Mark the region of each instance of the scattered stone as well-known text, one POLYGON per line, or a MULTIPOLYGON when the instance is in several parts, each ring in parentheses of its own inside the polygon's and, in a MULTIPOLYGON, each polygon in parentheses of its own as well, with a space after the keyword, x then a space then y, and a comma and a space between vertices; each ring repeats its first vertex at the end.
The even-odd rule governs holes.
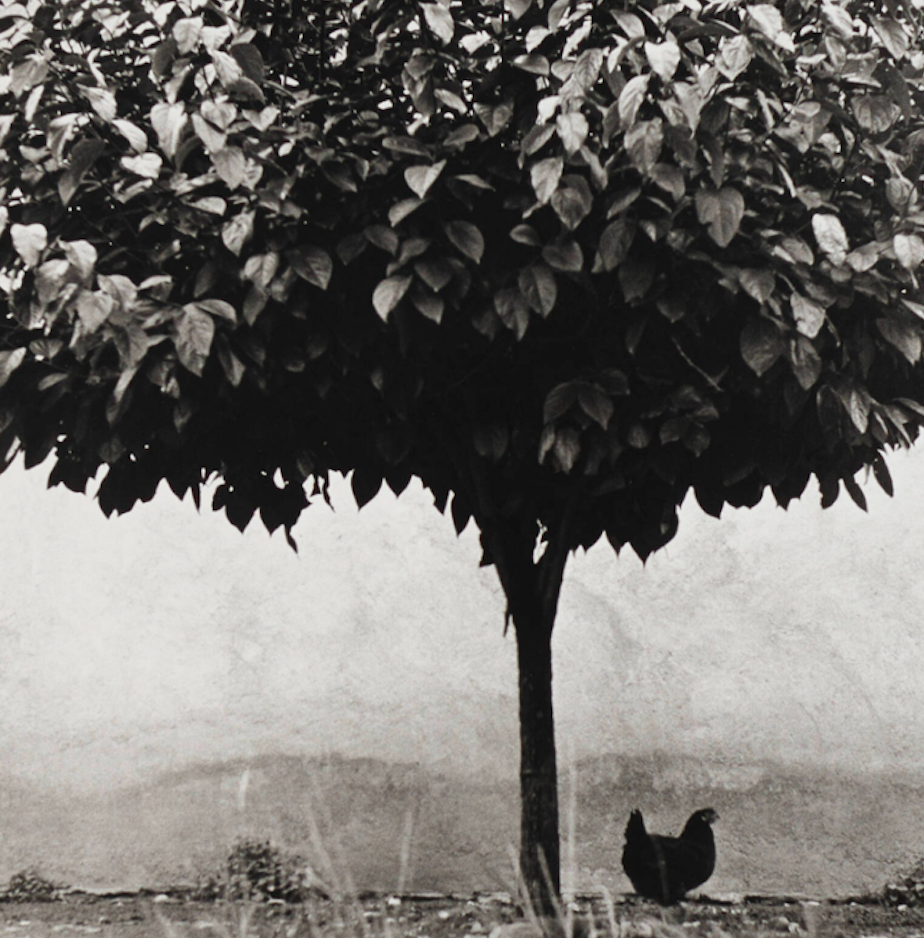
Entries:
POLYGON ((543 932, 537 925, 530 922, 523 921, 506 924, 496 926, 490 933, 489 938, 545 938, 543 932))

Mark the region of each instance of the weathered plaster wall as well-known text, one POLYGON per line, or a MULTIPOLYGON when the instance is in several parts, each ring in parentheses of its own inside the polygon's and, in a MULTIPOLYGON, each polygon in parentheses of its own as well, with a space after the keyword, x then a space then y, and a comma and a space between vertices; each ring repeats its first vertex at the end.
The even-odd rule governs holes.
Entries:
MULTIPOLYGON (((459 540, 418 489, 396 500, 384 495, 357 515, 345 486, 335 490, 336 513, 313 506, 297 528, 299 556, 255 526, 242 537, 220 517, 162 495, 126 517, 106 521, 90 500, 44 487, 43 473, 10 471, 0 480, 2 593, 0 612, 0 877, 36 862, 70 881, 114 884, 169 881, 215 861, 239 833, 270 836, 311 853, 311 815, 321 812, 325 836, 343 844, 343 859, 361 883, 393 887, 403 837, 412 843, 418 887, 469 888, 499 884, 507 873, 506 848, 516 837, 517 738, 513 642, 502 637, 503 600, 492 571, 478 569, 477 536, 469 530, 459 540)), ((668 828, 707 798, 723 810, 716 889, 842 892, 879 884, 893 867, 924 853, 924 819, 914 808, 924 751, 924 584, 918 573, 924 551, 924 455, 892 459, 899 495, 891 502, 868 485, 869 515, 845 502, 822 514, 813 493, 786 513, 767 504, 714 521, 686 505, 678 538, 644 567, 629 553, 618 560, 603 545, 571 561, 555 641, 556 694, 563 777, 574 778, 577 879, 626 887, 616 870, 624 816, 635 803, 668 828), (800 850, 798 831, 809 825, 814 847, 800 850)))

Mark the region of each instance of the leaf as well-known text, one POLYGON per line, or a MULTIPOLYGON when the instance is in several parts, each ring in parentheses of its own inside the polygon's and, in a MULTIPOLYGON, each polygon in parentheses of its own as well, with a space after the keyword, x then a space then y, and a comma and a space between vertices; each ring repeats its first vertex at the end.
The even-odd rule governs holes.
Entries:
POLYGON ((207 99, 200 105, 200 111, 203 118, 221 130, 227 130, 238 115, 238 109, 234 104, 228 101, 218 101, 207 99))
POLYGON ((876 325, 881 335, 892 345, 900 351, 910 364, 914 365, 921 359, 922 347, 921 331, 908 321, 889 318, 877 318, 876 325))
POLYGON ((206 149, 210 154, 214 154, 224 149, 227 144, 227 133, 206 119, 201 114, 195 113, 190 116, 196 134, 203 143, 206 149))
POLYGON ((362 508, 374 498, 381 488, 383 480, 381 474, 371 469, 360 466, 354 470, 351 479, 351 487, 358 507, 362 508))
POLYGON ((893 238, 893 248, 897 259, 901 266, 909 270, 916 270, 924 260, 924 241, 917 234, 896 234, 893 238))
POLYGON ((506 451, 509 441, 509 431, 504 424, 493 423, 476 426, 473 433, 473 440, 476 452, 483 458, 489 459, 493 462, 499 461, 506 451))
POLYGON ((853 476, 848 476, 843 479, 844 485, 852 499, 862 510, 867 511, 867 502, 864 494, 853 476))
POLYGON ((702 112, 706 102, 706 96, 698 83, 677 81, 672 83, 672 91, 678 102, 682 113, 691 131, 695 132, 700 122, 702 112))
POLYGON ((251 210, 242 212, 228 221, 223 227, 221 236, 224 244, 234 255, 239 255, 245 243, 252 238, 255 213, 251 210))
POLYGON ((444 45, 449 44, 452 40, 455 28, 453 18, 449 10, 437 3, 421 3, 420 8, 423 13, 427 26, 433 34, 437 36, 444 45))
POLYGON ((95 332, 109 317, 115 308, 115 300, 110 295, 100 292, 85 291, 81 292, 75 304, 77 313, 84 330, 89 333, 95 332))
POLYGON ((746 9, 749 22, 755 27, 769 40, 786 48, 792 48, 792 40, 789 34, 781 12, 775 5, 764 3, 749 5, 746 9), (784 37, 781 41, 781 33, 784 37))
POLYGON ((533 226, 526 224, 519 224, 509 231, 509 237, 513 240, 519 243, 539 247, 542 243, 538 233, 533 226))
POLYGON ((47 246, 47 231, 44 225, 39 223, 29 224, 30 225, 14 224, 9 228, 14 249, 24 262, 27 268, 32 268, 36 266, 41 258, 41 254, 47 246))
POLYGON ((67 205, 73 197, 84 178, 105 149, 105 143, 96 137, 79 141, 74 146, 71 152, 70 163, 67 170, 62 174, 58 181, 58 192, 63 204, 67 205))
POLYGON ((650 176, 659 187, 671 194, 675 201, 679 201, 686 193, 686 182, 682 170, 676 166, 664 163, 657 163, 648 170, 650 176))
POLYGON ((10 70, 10 79, 9 86, 15 97, 20 98, 24 94, 43 83, 49 72, 49 63, 41 55, 34 53, 16 64, 10 70))
POLYGON ((586 140, 589 132, 589 125, 586 117, 578 111, 564 114, 559 114, 556 120, 556 127, 558 135, 567 154, 572 155, 578 151, 586 140))
POLYGON ((854 33, 854 25, 852 16, 846 9, 836 3, 829 0, 824 0, 821 6, 822 13, 829 26, 841 37, 845 39, 851 39, 854 33))
POLYGON ((117 112, 117 106, 115 97, 108 89, 89 86, 79 86, 81 95, 87 100, 92 108, 102 120, 108 123, 115 119, 117 112))
POLYGON ((187 304, 175 321, 176 336, 175 343, 178 358, 185 368, 197 376, 201 376, 207 361, 215 331, 214 321, 211 316, 197 308, 197 304, 187 304))
POLYGON ((791 305, 798 332, 809 338, 815 338, 825 322, 825 311, 823 307, 812 300, 797 293, 793 293, 790 298, 791 305))
POLYGON ((890 17, 888 18, 872 15, 870 21, 876 33, 889 53, 894 59, 899 60, 903 59, 909 50, 909 38, 903 26, 896 20, 890 17))
POLYGON ((578 401, 582 410, 602 428, 606 430, 614 412, 614 405, 612 399, 598 386, 585 382, 580 382, 578 386, 578 401))
POLYGON ((275 251, 264 254, 255 254, 248 258, 244 265, 242 274, 243 278, 251 281, 258 287, 263 289, 267 288, 278 270, 279 262, 279 255, 275 251))
POLYGON ((411 275, 393 275, 381 281, 376 287, 373 294, 373 306, 380 317, 385 321, 406 293, 413 279, 411 275))
POLYGON ((554 308, 557 297, 557 286, 554 273, 544 264, 534 264, 520 271, 518 278, 518 286, 529 307, 539 314, 545 319, 554 308))
POLYGON ((26 348, 22 347, 11 351, 0 351, 0 389, 6 384, 13 373, 22 363, 26 354, 26 348))
POLYGON ((476 103, 474 107, 476 114, 484 125, 490 137, 495 137, 509 124, 514 112, 513 104, 509 101, 503 101, 497 104, 476 103))
POLYGON ((564 164, 562 157, 557 156, 541 160, 533 165, 530 169, 530 178, 533 189, 540 204, 547 204, 557 188, 563 172, 564 164))
MULTIPOLYGON (((654 280, 655 270, 654 264, 649 256, 638 254, 619 265, 618 276, 619 284, 626 302, 632 303, 645 297, 654 280)), ((643 319, 639 322, 644 323, 643 319)))
POLYGON ((664 140, 663 122, 659 117, 655 119, 636 123, 625 133, 624 142, 628 156, 635 168, 644 175, 648 175, 659 158, 664 140))
POLYGON ((793 372, 801 388, 807 391, 816 384, 821 374, 823 364, 821 359, 810 340, 804 336, 799 335, 790 344, 790 359, 793 372))
POLYGON ((177 46, 177 51, 181 56, 185 56, 194 50, 198 44, 204 24, 201 17, 181 18, 174 24, 172 34, 177 46))
POLYGON ((618 114, 623 128, 627 128, 634 122, 639 109, 646 95, 650 81, 650 74, 644 74, 630 79, 622 90, 617 101, 618 114))
POLYGON ((718 190, 700 189, 696 194, 695 201, 698 219, 701 223, 706 225, 710 237, 721 247, 727 247, 738 232, 745 208, 744 198, 738 190, 731 187, 724 187, 718 190))
POLYGON ((877 455, 872 464, 874 475, 881 488, 890 497, 894 495, 894 485, 888 467, 881 453, 877 455))
POLYGON ((738 278, 747 293, 759 303, 764 304, 772 295, 775 287, 776 279, 772 270, 756 268, 745 268, 740 271, 738 278))
POLYGON ((863 387, 843 379, 836 383, 832 382, 832 387, 836 396, 846 411, 857 431, 862 434, 867 431, 872 403, 869 392, 863 387))
POLYGON ((125 156, 121 158, 120 163, 128 171, 143 178, 155 179, 159 177, 163 164, 162 158, 156 153, 147 152, 136 156, 125 156))
POLYGON ((211 160, 219 176, 232 191, 237 188, 244 182, 246 175, 246 160, 243 152, 238 146, 228 146, 210 154, 211 160))
POLYGON ((545 245, 542 249, 542 257, 553 269, 569 272, 580 272, 583 267, 583 252, 576 241, 570 239, 563 242, 545 245))
POLYGON ((714 60, 715 67, 728 81, 733 81, 747 69, 753 57, 753 47, 748 37, 742 34, 731 38, 723 37, 719 44, 719 53, 714 60))
POLYGON ((147 149, 148 143, 147 135, 143 130, 133 123, 125 119, 114 119, 112 124, 128 142, 132 149, 139 153, 143 152, 147 149))
POLYGON ((396 226, 416 210, 424 202, 420 199, 414 198, 408 198, 395 203, 389 210, 388 214, 389 222, 392 226, 396 226))
POLYGON ((299 277, 322 290, 327 290, 333 271, 333 260, 326 250, 312 245, 302 245, 287 252, 286 256, 292 268, 299 277))
POLYGON ((409 187, 419 199, 423 199, 430 188, 440 175, 446 164, 446 159, 428 167, 423 165, 408 167, 404 173, 405 179, 409 187))
MULTIPOLYGON (((265 79, 265 66, 263 57, 257 46, 250 43, 242 43, 236 42, 231 46, 229 51, 241 68, 243 73, 246 78, 258 85, 265 79)), ((265 126, 259 129, 266 129, 265 126)))
POLYGON ((636 227, 635 222, 627 217, 620 217, 605 228, 601 235, 593 270, 595 272, 615 270, 624 260, 627 256, 635 235, 636 227))
POLYGON ((865 130, 873 134, 879 134, 888 131, 893 125, 900 115, 900 109, 894 104, 892 100, 884 95, 867 94, 854 97, 851 102, 851 107, 858 123, 865 130))
POLYGON ((479 229, 470 222, 455 220, 444 224, 444 230, 451 243, 462 253, 477 263, 480 263, 485 247, 484 239, 479 229))
POLYGON ((538 75, 542 77, 548 77, 550 73, 550 64, 546 56, 536 53, 528 53, 514 57, 512 64, 516 67, 531 74, 538 75))
POLYGON ((593 206, 593 196, 587 182, 583 177, 575 175, 569 175, 562 178, 562 183, 552 196, 551 204, 555 212, 566 227, 573 231, 589 214, 593 206))
POLYGON ((78 275, 81 280, 89 280, 93 275, 98 257, 98 253, 95 247, 89 242, 84 239, 71 242, 61 242, 67 260, 71 267, 78 275))
POLYGON ((836 266, 842 265, 846 260, 849 244, 845 230, 838 216, 831 214, 817 213, 812 216, 812 227, 816 242, 821 251, 828 256, 836 266))
POLYGON ((228 90, 237 83, 244 78, 243 69, 234 57, 227 53, 217 50, 211 50, 210 56, 220 83, 228 90))
POLYGON ((221 335, 220 340, 217 344, 217 352, 220 363, 230 384, 234 387, 238 387, 246 371, 246 367, 231 349, 226 337, 221 335))
POLYGON ((494 294, 494 307, 498 316, 506 327, 515 334, 518 339, 522 338, 526 331, 529 321, 529 310, 525 299, 519 289, 512 287, 505 287, 494 294))
POLYGON ((220 197, 214 196, 207 196, 201 199, 197 199, 193 204, 196 209, 220 216, 224 215, 227 210, 228 204, 226 200, 220 197))
POLYGON ((411 300, 416 309, 426 318, 438 324, 441 322, 445 306, 443 299, 439 296, 425 291, 414 291, 411 296, 411 300))
POLYGON ((226 301, 218 299, 210 298, 208 299, 198 300, 185 306, 184 309, 189 308, 195 308, 207 313, 217 318, 222 319, 233 324, 237 324, 237 315, 233 306, 226 301))
POLYGON ((447 135, 443 141, 443 147, 448 149, 461 148, 479 138, 481 134, 476 125, 472 123, 467 123, 458 127, 447 135))
POLYGON ((785 349, 783 339, 778 327, 763 317, 752 316, 748 318, 742 330, 740 338, 740 350, 745 363, 759 376, 763 375, 778 359, 785 349))
POLYGON ((848 253, 846 259, 847 263, 855 272, 864 272, 873 268, 878 261, 882 253, 883 245, 879 242, 873 241, 856 248, 848 253))
POLYGON ((580 436, 573 427, 560 427, 555 430, 555 437, 552 451, 559 470, 565 473, 570 472, 580 454, 580 436))
POLYGON ((645 41, 644 46, 644 51, 650 67, 663 82, 668 82, 673 78, 681 59, 681 53, 680 48, 676 41, 668 41, 656 43, 645 41))
POLYGON ((175 157, 182 136, 187 124, 187 116, 184 105, 180 103, 169 104, 164 101, 153 106, 150 113, 151 122, 158 136, 159 144, 164 153, 171 159, 175 157))
POLYGON ((425 259, 417 261, 414 266, 415 271, 422 281, 435 293, 441 292, 451 280, 453 275, 453 268, 443 258, 425 259))
POLYGON ((533 0, 504 0, 504 7, 514 20, 518 20, 529 10, 533 3, 533 0))

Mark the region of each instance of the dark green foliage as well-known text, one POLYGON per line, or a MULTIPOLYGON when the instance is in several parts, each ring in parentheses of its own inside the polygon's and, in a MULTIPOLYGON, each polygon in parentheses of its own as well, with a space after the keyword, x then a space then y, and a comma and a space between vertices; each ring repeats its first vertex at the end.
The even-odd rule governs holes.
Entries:
POLYGON ((80 490, 102 473, 97 496, 107 514, 151 497, 161 478, 180 494, 222 477, 214 504, 241 528, 259 511, 268 529, 290 528, 306 505, 305 482, 323 491, 329 470, 357 471, 356 494, 363 501, 384 481, 398 492, 417 474, 443 504, 451 491, 456 527, 476 518, 491 562, 492 523, 513 517, 565 550, 589 546, 602 535, 645 556, 674 535, 677 506, 691 488, 706 511, 754 503, 768 485, 784 505, 816 474, 827 504, 857 471, 887 447, 907 443, 917 431, 923 307, 916 280, 924 251, 918 177, 924 146, 919 110, 918 10, 898 3, 592 4, 588 2, 241 4, 135 2, 129 5, 4 3, 2 142, 0 267, 11 277, 1 369, 0 450, 24 449, 28 466, 55 455, 51 482, 80 490))
POLYGON ((31 868, 18 872, 11 877, 3 897, 6 901, 20 903, 49 902, 53 901, 59 897, 62 887, 48 880, 35 869, 31 868))
POLYGON ((235 900, 261 901, 278 900, 295 903, 304 901, 309 893, 309 874, 305 863, 301 858, 287 855, 267 841, 242 840, 235 844, 227 859, 227 884, 222 897, 235 900))

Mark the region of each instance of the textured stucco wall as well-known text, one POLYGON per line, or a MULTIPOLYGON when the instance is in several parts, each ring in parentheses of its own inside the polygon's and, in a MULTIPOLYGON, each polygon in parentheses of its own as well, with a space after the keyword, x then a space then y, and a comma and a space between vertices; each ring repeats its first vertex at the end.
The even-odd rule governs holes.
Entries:
MULTIPOLYGON (((391 888, 404 839, 413 846, 417 886, 471 889, 503 881, 507 845, 516 839, 517 736, 513 642, 502 636, 503 599, 492 570, 479 570, 476 532, 457 538, 418 488, 397 501, 385 494, 358 514, 344 485, 335 489, 336 512, 313 506, 296 529, 299 556, 255 525, 242 537, 220 517, 162 495, 124 518, 105 520, 90 500, 44 487, 44 473, 11 470, 1 479, 3 596, 0 600, 0 858, 0 876, 36 862, 72 881, 115 884, 170 880, 211 863, 239 833, 271 836, 311 853, 311 812, 324 814, 326 836, 338 840, 357 881, 391 888)), ((582 883, 603 882, 626 888, 616 869, 624 814, 637 802, 663 827, 677 827, 703 797, 724 804, 718 889, 832 892, 863 888, 924 851, 924 821, 911 810, 924 757, 924 584, 918 573, 924 548, 924 456, 911 453, 891 460, 899 494, 891 501, 867 486, 871 511, 865 515, 846 500, 822 514, 813 493, 786 513, 767 504, 714 521, 686 505, 678 538, 644 567, 628 553, 617 560, 603 545, 571 560, 554 644, 562 780, 574 779, 575 870, 582 883), (817 846, 793 865, 795 815, 812 828, 817 846)))

